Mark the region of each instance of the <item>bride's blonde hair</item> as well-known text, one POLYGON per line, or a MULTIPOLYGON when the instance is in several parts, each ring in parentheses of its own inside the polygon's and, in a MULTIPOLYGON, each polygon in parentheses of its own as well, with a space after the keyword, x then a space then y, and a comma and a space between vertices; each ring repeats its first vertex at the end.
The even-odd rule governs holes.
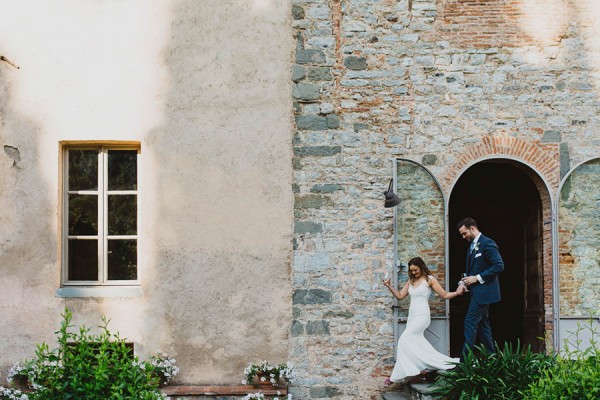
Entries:
POLYGON ((413 257, 408 263, 408 276, 411 283, 414 281, 414 277, 411 273, 410 270, 410 266, 413 265, 419 267, 421 274, 425 276, 428 281, 429 281, 430 276, 432 276, 431 272, 427 267, 425 263, 422 258, 418 257, 413 257))

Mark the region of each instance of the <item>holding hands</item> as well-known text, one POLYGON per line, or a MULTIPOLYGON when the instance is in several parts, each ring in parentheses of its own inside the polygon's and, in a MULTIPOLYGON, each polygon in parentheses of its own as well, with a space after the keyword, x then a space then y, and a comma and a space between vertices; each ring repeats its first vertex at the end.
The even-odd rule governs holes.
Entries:
POLYGON ((478 280, 476 276, 466 276, 461 279, 461 280, 464 284, 468 286, 469 285, 474 284, 478 282, 478 280))
MULTIPOLYGON (((429 286, 437 293, 443 298, 450 299, 461 295, 468 290, 464 284, 460 280, 457 290, 454 292, 447 292, 443 289, 439 283, 432 275, 427 278, 426 279, 429 286)), ((406 297, 409 293, 408 289, 411 284, 411 280, 409 279, 401 290, 399 291, 392 287, 391 281, 390 277, 382 279, 382 283, 396 298, 400 300, 406 297)))

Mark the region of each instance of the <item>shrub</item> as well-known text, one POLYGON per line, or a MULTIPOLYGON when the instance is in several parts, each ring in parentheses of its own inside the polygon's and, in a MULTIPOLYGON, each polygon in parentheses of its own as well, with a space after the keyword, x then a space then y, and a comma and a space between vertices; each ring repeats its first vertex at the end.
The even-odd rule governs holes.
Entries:
POLYGON ((555 357, 549 355, 532 352, 530 346, 522 347, 518 344, 514 349, 511 343, 507 343, 502 350, 496 344, 496 353, 491 353, 482 346, 475 346, 475 352, 471 351, 465 356, 464 362, 459 364, 452 370, 441 372, 436 381, 436 386, 432 394, 452 400, 503 399, 507 400, 522 399, 522 395, 518 391, 526 389, 531 382, 537 380, 543 371, 555 364, 555 357))
POLYGON ((531 400, 561 400, 584 399, 600 399, 600 350, 597 345, 596 338, 599 334, 593 329, 591 320, 584 326, 579 325, 572 342, 565 339, 565 351, 553 367, 543 372, 539 380, 531 383, 528 390, 523 392, 524 398, 531 400), (580 349, 580 336, 585 330, 590 330, 590 346, 585 349, 580 349))
POLYGON ((70 310, 65 310, 60 328, 56 333, 58 344, 57 348, 51 350, 46 342, 38 345, 33 359, 27 361, 23 364, 17 363, 9 375, 9 381, 15 381, 20 377, 26 377, 32 392, 24 394, 15 389, 0 387, 0 399, 39 400, 59 400, 76 399, 97 400, 115 399, 132 400, 154 400, 167 398, 158 389, 163 370, 150 362, 140 362, 122 338, 108 330, 108 321, 102 317, 101 333, 97 335, 91 334, 89 328, 81 327, 77 333, 70 332, 72 316, 70 310))

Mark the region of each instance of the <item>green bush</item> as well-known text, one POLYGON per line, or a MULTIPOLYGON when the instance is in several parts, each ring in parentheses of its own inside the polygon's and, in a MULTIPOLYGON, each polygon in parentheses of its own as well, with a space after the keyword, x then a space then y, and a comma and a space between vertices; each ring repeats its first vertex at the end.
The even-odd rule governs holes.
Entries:
POLYGON ((577 331, 573 333, 574 341, 565 340, 565 351, 553 367, 543 372, 539 380, 532 382, 528 390, 523 392, 524 399, 533 400, 559 400, 600 399, 600 350, 595 339, 599 334, 593 329, 591 319, 588 324, 578 327, 577 331), (590 330, 590 345, 585 349, 580 349, 581 342, 580 337, 585 330, 590 330))
POLYGON ((518 343, 515 349, 511 344, 505 344, 502 350, 496 344, 496 353, 490 353, 482 346, 476 346, 474 351, 469 352, 465 357, 464 362, 459 364, 452 370, 441 372, 437 378, 433 395, 453 400, 502 399, 506 400, 523 399, 518 390, 525 390, 532 381, 536 381, 544 370, 555 364, 555 357, 549 355, 532 352, 529 346, 523 348, 518 343))
POLYGON ((108 330, 108 321, 102 317, 101 333, 96 335, 90 333, 89 328, 81 327, 77 333, 70 332, 72 313, 66 309, 60 329, 57 333, 58 347, 51 350, 45 342, 37 346, 34 358, 21 365, 17 363, 11 372, 11 379, 27 378, 27 383, 31 389, 30 393, 24 394, 16 389, 0 387, 0 399, 57 400, 79 399, 94 400, 119 399, 128 400, 154 400, 167 398, 158 389, 165 371, 153 360, 149 362, 140 362, 122 338, 108 330))

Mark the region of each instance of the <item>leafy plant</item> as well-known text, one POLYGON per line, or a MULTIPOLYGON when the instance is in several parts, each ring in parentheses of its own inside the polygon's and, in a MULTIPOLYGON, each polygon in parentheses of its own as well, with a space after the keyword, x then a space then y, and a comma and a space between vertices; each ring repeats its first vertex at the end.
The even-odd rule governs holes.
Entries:
POLYGON ((598 333, 593 327, 591 318, 588 323, 582 326, 578 324, 578 329, 573 334, 573 340, 565 339, 565 350, 554 366, 543 373, 539 380, 532 382, 527 390, 523 392, 524 398, 531 400, 549 400, 600 399, 600 349, 597 342, 598 333), (581 349, 581 336, 585 331, 589 331, 590 344, 586 349, 581 349))
POLYGON ((16 389, 0 387, 0 399, 39 400, 63 400, 74 399, 99 400, 113 399, 134 400, 155 400, 167 398, 158 389, 162 373, 165 369, 150 362, 140 362, 122 338, 108 330, 108 320, 102 317, 101 333, 96 335, 90 333, 88 328, 80 327, 78 332, 70 332, 72 313, 67 309, 64 314, 60 329, 56 332, 58 344, 57 348, 51 350, 46 342, 37 346, 34 358, 23 363, 17 363, 11 370, 8 380, 13 383, 20 378, 27 377, 27 383, 31 389, 30 393, 24 394, 16 389))
POLYGON ((269 382, 273 385, 279 384, 280 380, 283 379, 287 382, 292 382, 295 377, 295 372, 292 366, 286 364, 272 365, 265 361, 260 364, 249 364, 244 371, 245 379, 241 382, 244 384, 252 383, 257 384, 260 382, 269 382))
POLYGON ((452 370, 440 372, 433 390, 433 395, 453 400, 503 399, 508 400, 523 399, 519 391, 527 388, 530 383, 537 380, 544 370, 555 364, 555 357, 550 355, 532 352, 530 346, 521 347, 519 342, 515 348, 507 342, 501 350, 496 343, 496 353, 491 353, 483 346, 475 346, 475 351, 470 351, 465 356, 464 362, 459 364, 452 370))

